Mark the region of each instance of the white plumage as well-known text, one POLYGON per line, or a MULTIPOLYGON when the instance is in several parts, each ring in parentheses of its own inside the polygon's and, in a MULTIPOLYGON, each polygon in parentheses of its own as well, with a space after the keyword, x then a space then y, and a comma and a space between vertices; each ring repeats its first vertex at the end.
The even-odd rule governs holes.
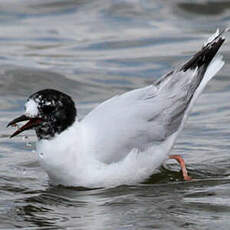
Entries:
POLYGON ((212 55, 211 59, 213 58, 224 40, 217 31, 208 41, 200 54, 196 55, 181 68, 175 70, 164 76, 154 85, 149 86, 131 91, 119 96, 116 96, 102 103, 93 110, 81 121, 77 121, 70 127, 53 138, 48 140, 44 139, 38 141, 37 146, 38 157, 42 167, 46 170, 50 178, 51 183, 72 186, 95 187, 110 187, 125 184, 135 184, 143 181, 153 174, 155 169, 159 167, 168 156, 178 135, 181 131, 188 115, 198 97, 210 79, 221 69, 224 64, 221 56, 215 57, 210 64, 210 59, 206 66, 206 60, 212 55), (210 53, 206 54, 205 48, 210 53))

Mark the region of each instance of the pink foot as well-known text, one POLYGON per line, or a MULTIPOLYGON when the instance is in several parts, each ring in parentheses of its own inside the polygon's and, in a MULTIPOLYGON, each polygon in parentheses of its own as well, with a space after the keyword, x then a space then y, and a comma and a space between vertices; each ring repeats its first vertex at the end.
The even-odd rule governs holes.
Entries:
POLYGON ((171 155, 170 154, 169 159, 174 159, 180 164, 184 180, 186 181, 190 181, 193 179, 189 176, 188 175, 184 159, 179 155, 171 155))

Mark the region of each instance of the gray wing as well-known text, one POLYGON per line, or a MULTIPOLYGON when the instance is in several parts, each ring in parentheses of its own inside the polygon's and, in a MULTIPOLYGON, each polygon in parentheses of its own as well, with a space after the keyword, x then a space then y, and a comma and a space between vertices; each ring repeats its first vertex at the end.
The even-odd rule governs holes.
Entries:
MULTIPOLYGON (((83 119, 83 123, 87 130, 87 138, 90 139, 88 144, 92 149, 101 161, 109 163, 112 161, 118 161, 131 151, 134 148, 143 150, 149 146, 164 141, 168 136, 177 131, 184 114, 184 112, 188 104, 186 86, 186 81, 184 81, 174 87, 170 85, 162 87, 151 86, 131 91, 122 95, 114 97, 98 106, 83 119), (170 90, 167 89, 168 86, 170 90)), ((183 78, 184 73, 174 73, 173 79, 183 78)), ((185 74, 191 74, 190 72, 185 74)))
POLYGON ((142 150, 151 145, 158 144, 165 140, 169 136, 182 128, 185 120, 184 117, 188 116, 188 107, 192 107, 195 101, 207 83, 223 65, 221 58, 217 58, 210 64, 211 61, 224 41, 219 35, 204 47, 179 69, 171 72, 162 78, 154 85, 139 89, 134 90, 119 96, 114 97, 98 106, 81 121, 86 131, 88 140, 87 147, 91 149, 99 160, 109 163, 110 162, 118 161, 128 154, 134 148, 142 150))

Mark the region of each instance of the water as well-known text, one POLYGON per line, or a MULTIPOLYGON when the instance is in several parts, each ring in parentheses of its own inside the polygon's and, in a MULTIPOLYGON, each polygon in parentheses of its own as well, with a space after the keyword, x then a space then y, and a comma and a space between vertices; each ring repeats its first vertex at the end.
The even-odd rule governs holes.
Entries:
POLYGON ((173 161, 168 162, 166 168, 162 168, 145 183, 134 186, 125 186, 109 189, 90 190, 75 188, 53 187, 49 186, 47 176, 37 164, 34 149, 35 136, 33 132, 27 132, 28 138, 18 137, 10 141, 9 136, 12 130, 5 127, 9 120, 21 114, 26 97, 37 90, 49 87, 60 89, 71 95, 77 103, 78 113, 84 117, 94 106, 113 95, 150 84, 168 71, 172 66, 182 62, 198 49, 202 43, 217 27, 224 28, 230 25, 230 2, 226 1, 140 0, 98 0, 94 1, 80 0, 50 0, 44 1, 34 0, 28 1, 2 0, 0 4, 0 123, 1 127, 0 134, 0 229, 115 229, 230 229, 230 223, 230 164, 230 82, 229 78, 230 66, 230 35, 225 35, 228 39, 221 51, 224 55, 226 64, 216 78, 211 81, 196 105, 171 154, 182 154, 187 162, 189 173, 193 178, 193 182, 183 182, 178 165, 173 161))

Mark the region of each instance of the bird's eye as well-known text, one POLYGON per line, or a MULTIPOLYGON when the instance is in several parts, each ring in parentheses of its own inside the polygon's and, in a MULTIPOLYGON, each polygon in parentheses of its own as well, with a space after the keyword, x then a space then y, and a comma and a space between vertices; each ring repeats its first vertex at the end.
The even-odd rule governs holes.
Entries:
POLYGON ((43 113, 48 114, 53 112, 55 107, 53 106, 46 106, 48 105, 44 106, 43 107, 42 109, 43 113))

